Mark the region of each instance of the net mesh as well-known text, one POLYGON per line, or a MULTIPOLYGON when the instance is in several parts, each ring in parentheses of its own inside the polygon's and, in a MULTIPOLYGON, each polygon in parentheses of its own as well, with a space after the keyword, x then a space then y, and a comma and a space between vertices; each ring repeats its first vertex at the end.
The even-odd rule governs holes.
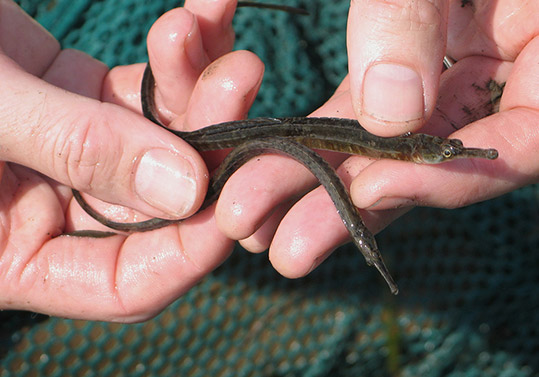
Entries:
MULTIPOLYGON (((400 296, 392 297, 374 270, 366 268, 361 256, 353 247, 343 247, 305 279, 287 280, 273 271, 265 254, 253 255, 238 248, 227 262, 155 318, 144 323, 128 325, 60 319, 22 312, 0 312, 0 376, 342 376, 539 376, 539 249, 539 187, 529 186, 499 198, 459 210, 415 209, 377 236, 379 245, 400 287, 400 296)), ((346 74, 345 26, 349 0, 288 2, 308 9, 312 15, 304 17, 253 9, 240 9, 235 17, 237 48, 253 50, 266 64, 266 74, 262 88, 250 116, 277 116, 304 115, 323 103, 346 74)), ((111 66, 146 61, 145 35, 158 15, 178 5, 176 1, 94 0, 19 0, 19 4, 68 47, 81 49, 111 66)))

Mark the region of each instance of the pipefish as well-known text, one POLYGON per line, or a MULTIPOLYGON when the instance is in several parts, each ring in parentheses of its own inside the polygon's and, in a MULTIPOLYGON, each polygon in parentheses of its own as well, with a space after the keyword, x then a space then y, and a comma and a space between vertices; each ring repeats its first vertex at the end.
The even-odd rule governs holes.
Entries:
MULTIPOLYGON (((194 131, 180 131, 168 129, 159 119, 155 106, 154 96, 156 84, 149 62, 145 70, 141 86, 141 98, 143 113, 145 117, 181 138, 200 152, 233 148, 212 176, 206 197, 199 211, 206 209, 216 201, 224 185, 231 175, 250 159, 261 154, 274 153, 288 156, 298 161, 308 168, 328 193, 353 241, 364 257, 368 265, 375 267, 386 281, 392 293, 397 294, 398 288, 387 268, 379 251, 374 237, 364 224, 357 208, 351 200, 347 189, 331 165, 311 148, 361 155, 376 158, 387 158, 418 163, 435 164, 459 158, 484 158, 492 160, 498 157, 498 152, 494 149, 465 148, 460 140, 443 138, 424 134, 407 134, 396 137, 380 137, 369 133, 356 120, 341 118, 290 117, 284 118, 258 118, 220 123, 194 131)), ((125 223, 112 221, 96 211, 85 201, 77 190, 73 190, 73 195, 81 207, 92 217, 109 228, 120 231, 143 232, 157 229, 183 221, 155 218, 135 223, 125 223)))

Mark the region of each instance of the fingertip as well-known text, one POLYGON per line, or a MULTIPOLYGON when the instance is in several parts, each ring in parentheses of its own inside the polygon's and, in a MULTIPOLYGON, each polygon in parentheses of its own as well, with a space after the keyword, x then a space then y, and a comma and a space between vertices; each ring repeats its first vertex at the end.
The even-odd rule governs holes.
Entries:
POLYGON ((139 63, 126 66, 117 66, 111 69, 105 77, 103 83, 101 94, 101 101, 119 105, 130 110, 135 113, 142 113, 141 104, 141 83, 144 71, 146 67, 146 63, 139 63))
MULTIPOLYGON (((157 56, 164 54, 170 55, 172 53, 183 47, 184 39, 197 25, 196 17, 190 12, 184 8, 175 8, 161 15, 157 21, 153 24, 148 33, 147 38, 148 49, 150 54, 157 56)), ((153 64, 154 67, 159 64, 153 64)))
POLYGON ((232 52, 220 58, 207 67, 198 81, 192 93, 186 113, 185 122, 190 129, 195 129, 212 124, 245 118, 257 94, 261 84, 264 71, 264 65, 256 55, 247 51, 241 50, 232 52))
POLYGON ((209 62, 203 47, 202 38, 196 17, 190 12, 183 8, 176 8, 166 13, 157 20, 150 30, 147 37, 148 53, 157 86, 157 102, 163 101, 167 109, 178 115, 184 112, 193 89, 201 73, 209 62))
POLYGON ((167 149, 155 148, 144 152, 135 168, 134 181, 134 189, 137 196, 153 207, 175 218, 182 218, 187 217, 194 213, 201 204, 200 186, 202 182, 198 179, 201 175, 199 163, 186 153, 179 154, 167 149))
POLYGON ((269 248, 269 243, 265 237, 259 237, 258 232, 249 237, 239 241, 239 244, 246 250, 254 254, 258 254, 263 252, 269 248))
POLYGON ((217 203, 216 210, 216 219, 219 229, 228 237, 235 240, 240 240, 250 237, 256 230, 257 224, 252 221, 253 205, 255 201, 248 199, 253 196, 248 192, 242 193, 242 188, 232 188, 227 184, 228 188, 223 190, 217 203), (232 192, 232 196, 226 194, 232 192), (237 193, 241 199, 238 199, 237 193))
POLYGON ((362 100, 356 104, 356 111, 365 125, 369 125, 372 132, 381 136, 393 136, 418 129, 425 121, 425 107, 424 92, 422 80, 416 69, 404 65, 392 63, 378 63, 369 67, 363 80, 362 100))
MULTIPOLYGON (((182 58, 186 58, 192 70, 199 74, 205 67, 210 62, 204 50, 202 37, 197 18, 194 14, 184 8, 176 8, 167 12, 157 20, 150 30, 148 36, 148 42, 149 52, 152 62, 152 68, 159 70, 163 64, 163 71, 168 68, 173 69, 175 64, 175 60, 182 58)), ((176 68, 174 73, 179 72, 185 73, 176 68)))
POLYGON ((269 249, 274 235, 278 227, 280 222, 292 205, 293 205, 294 201, 289 201, 289 202, 279 205, 256 231, 250 236, 239 241, 242 246, 247 250, 253 253, 260 253, 269 249))
POLYGON ((269 251, 269 260, 275 270, 285 277, 291 279, 295 279, 303 277, 310 273, 332 254, 334 248, 324 250, 317 244, 312 242, 313 240, 311 234, 301 231, 284 236, 281 233, 276 236, 271 244, 269 251))
POLYGON ((275 270, 285 277, 293 279, 303 277, 313 270, 319 264, 309 256, 309 250, 310 240, 308 235, 304 235, 299 231, 289 234, 278 233, 271 244, 269 251, 269 259, 275 270))
POLYGON ((293 206, 280 223, 269 250, 269 259, 276 270, 284 276, 290 278, 299 278, 308 274, 328 257, 334 249, 348 240, 349 235, 328 194, 323 188, 319 187, 305 196, 293 206))
POLYGON ((222 191, 217 204, 216 215, 221 230, 230 237, 239 240, 247 238, 259 231, 267 232, 269 241, 280 220, 301 194, 306 192, 315 183, 312 175, 301 165, 296 161, 285 156, 271 155, 262 155, 247 162, 230 177, 222 191), (292 180, 286 178, 291 176, 296 178, 292 180))
POLYGON ((263 161, 265 156, 256 161, 249 161, 233 174, 224 187, 217 202, 216 211, 216 219, 220 230, 229 237, 235 240, 242 240, 252 236, 266 220, 270 216, 273 205, 277 205, 273 199, 275 199, 275 193, 271 186, 266 186, 264 179, 268 176, 261 176, 259 166, 263 161))
POLYGON ((218 1, 212 0, 187 0, 184 7, 197 16, 204 43, 205 50, 212 61, 231 51, 233 46, 235 37, 232 22, 236 8, 237 0, 222 0, 218 1))
POLYGON ((76 133, 82 138, 70 140, 74 148, 80 148, 79 144, 84 144, 84 158, 67 163, 73 165, 69 175, 70 179, 75 178, 70 186, 106 201, 127 206, 150 216, 177 219, 185 218, 195 213, 203 202, 209 178, 208 172, 203 159, 193 147, 164 128, 158 127, 146 119, 120 107, 111 104, 101 103, 100 117, 93 117, 89 123, 74 125, 76 133), (107 144, 102 143, 106 138, 107 144))

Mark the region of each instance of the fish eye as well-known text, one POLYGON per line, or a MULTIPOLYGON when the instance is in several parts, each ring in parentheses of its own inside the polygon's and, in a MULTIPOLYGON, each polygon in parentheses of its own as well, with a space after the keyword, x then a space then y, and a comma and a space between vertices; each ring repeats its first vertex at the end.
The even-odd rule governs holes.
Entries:
POLYGON ((447 159, 452 157, 453 156, 453 152, 452 152, 451 148, 445 148, 442 152, 443 157, 447 159))

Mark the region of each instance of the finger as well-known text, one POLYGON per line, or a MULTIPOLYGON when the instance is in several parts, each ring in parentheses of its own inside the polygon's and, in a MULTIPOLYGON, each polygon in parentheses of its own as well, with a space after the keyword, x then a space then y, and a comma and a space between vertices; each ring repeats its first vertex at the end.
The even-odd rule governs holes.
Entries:
POLYGON ((206 51, 210 59, 214 60, 223 55, 231 51, 234 43, 235 36, 232 26, 232 22, 236 7, 237 0, 186 0, 184 7, 197 16, 198 23, 202 34, 203 42, 206 51))
POLYGON ((146 63, 140 63, 124 66, 117 66, 111 69, 105 77, 103 81, 103 85, 101 91, 101 101, 106 102, 113 103, 137 113, 142 114, 141 97, 141 83, 144 71, 146 67, 146 63))
POLYGON ((217 221, 222 232, 232 239, 239 240, 249 237, 255 233, 260 226, 268 220, 272 213, 274 208, 287 201, 292 197, 296 197, 306 192, 314 186, 316 182, 314 178, 304 166, 288 157, 273 155, 265 155, 249 161, 230 178, 225 185, 218 200, 216 212, 217 221), (286 179, 286 177, 294 177, 294 179, 286 179))
MULTIPOLYGON (((154 125, 140 116, 116 106, 100 102, 64 91, 24 72, 11 61, 1 58, 0 80, 3 84, 0 135, 0 159, 15 162, 32 168, 64 184, 89 193, 104 200, 131 207, 153 216, 176 217, 189 216, 197 210, 203 199, 207 183, 207 171, 199 155, 188 145, 167 131, 154 125)), ((67 77, 80 77, 82 66, 66 65, 64 72, 67 77)))
MULTIPOLYGON (((166 126, 169 128, 188 131, 227 121, 245 118, 258 92, 262 81, 264 70, 264 65, 256 55, 246 51, 235 51, 224 56, 211 64, 200 77, 193 89, 186 112, 166 126)), ((103 99, 132 109, 140 113, 140 95, 139 82, 132 77, 141 77, 145 65, 134 65, 114 68, 106 77, 103 92, 103 99)), ((224 156, 223 152, 222 153, 204 154, 211 171, 224 156)))
POLYGON ((447 2, 442 0, 426 0, 407 2, 355 0, 351 2, 347 29, 351 90, 355 113, 360 123, 371 132, 383 136, 393 136, 416 130, 423 125, 433 112, 436 101, 439 77, 441 72, 446 40, 447 2))
MULTIPOLYGON (((290 278, 297 278, 307 275, 319 265, 339 246, 350 241, 350 236, 331 199, 323 187, 319 187, 306 195, 297 203, 292 208, 281 221, 272 241, 269 252, 269 258, 275 269, 283 275, 290 278)), ((368 228, 377 233, 393 220, 407 211, 407 209, 400 209, 391 211, 373 212, 362 211, 361 216, 368 228)), ((352 179, 352 171, 345 167, 341 167, 337 171, 345 183, 352 179)))
POLYGON ((532 132, 532 127, 507 130, 506 127, 518 127, 519 124, 533 122, 533 115, 524 110, 500 113, 475 123, 450 136, 463 140, 466 145, 487 145, 498 150, 500 156, 496 161, 480 160, 459 160, 441 166, 417 165, 391 160, 382 160, 370 166, 359 175, 351 186, 351 196, 357 207, 373 209, 399 208, 403 206, 417 205, 448 208, 456 208, 495 197, 530 182, 531 177, 538 173, 529 167, 528 159, 533 157, 532 148, 537 147, 537 141, 529 140, 516 150, 508 140, 525 136, 525 132, 532 132), (519 157, 524 164, 515 166, 519 164, 514 157, 519 157), (502 131, 502 134, 493 134, 502 131))
MULTIPOLYGON (((247 51, 235 51, 216 60, 203 72, 192 93, 184 120, 178 120, 184 123, 183 127, 187 130, 192 130, 217 123, 245 118, 258 92, 263 78, 264 66, 260 59, 252 53, 247 51)), ((176 123, 170 126, 175 127, 176 123)))
MULTIPOLYGON (((263 77, 264 68, 263 64, 254 54, 244 51, 237 51, 220 58, 208 68, 198 81, 192 93, 186 113, 167 126, 174 129, 192 130, 205 126, 226 121, 244 118, 255 98, 263 77)), ((134 66, 118 67, 112 70, 106 78, 103 93, 103 99, 140 111, 139 81, 144 68, 143 64, 134 66)), ((129 209, 117 207, 111 207, 107 209, 107 213, 122 221, 140 219, 140 214, 135 213, 129 209)), ((222 157, 222 153, 207 159, 212 169, 222 157)), ((87 198, 98 209, 103 204, 87 198)), ((88 225, 93 225, 92 229, 97 226, 88 218, 88 225)))
POLYGON ((209 209, 184 222, 178 227, 170 227, 149 233, 138 233, 128 237, 116 236, 101 238, 62 236, 50 238, 57 233, 62 210, 58 205, 47 208, 36 206, 36 198, 46 199, 54 195, 51 189, 29 170, 19 167, 9 177, 18 180, 16 187, 17 209, 12 208, 4 219, 12 226, 1 229, 9 229, 2 255, 8 260, 19 262, 10 264, 8 279, 0 283, 2 292, 1 303, 2 308, 26 310, 64 317, 111 321, 130 322, 145 320, 156 314, 198 282, 201 278, 214 269, 230 254, 232 242, 223 237, 217 230, 213 215, 213 209, 209 209))
MULTIPOLYGON (((327 194, 323 194, 324 190, 320 187, 315 190, 318 194, 308 193, 309 200, 302 198, 300 202, 295 206, 293 211, 290 210, 296 201, 294 197, 290 200, 281 204, 271 212, 261 226, 257 227, 252 235, 239 241, 242 246, 247 250, 254 253, 259 253, 269 248, 276 232, 279 227, 282 220, 286 215, 289 221, 296 216, 292 223, 299 224, 303 224, 299 227, 304 227, 305 236, 308 236, 309 228, 306 223, 304 224, 301 219, 295 212, 303 210, 308 217, 313 211, 309 202, 313 202, 313 209, 318 205, 317 201, 325 202, 324 208, 327 208, 332 215, 336 208, 331 206, 330 199, 327 194)), ((284 236, 289 228, 284 224, 280 229, 281 235, 278 243, 273 244, 272 249, 275 256, 276 264, 283 265, 289 264, 285 260, 278 262, 282 257, 280 253, 287 254, 283 249, 287 246, 289 252, 292 241, 290 235, 284 236)), ((326 253, 338 246, 343 240, 347 240, 347 232, 340 237, 336 237, 335 242, 331 243, 327 238, 321 243, 317 243, 315 248, 309 248, 312 258, 322 261, 318 256, 326 253), (328 246, 322 247, 326 241, 328 246)), ((346 177, 348 184, 352 179, 352 177, 358 174, 361 169, 371 163, 368 159, 361 159, 358 163, 348 164, 349 159, 340 167, 341 175, 346 177)), ((342 220, 334 222, 335 232, 342 232, 342 220)), ((294 276, 302 276, 306 273, 304 268, 299 271, 296 268, 294 276)), ((331 107, 330 101, 323 109, 331 107)), ((338 102, 337 95, 331 97, 338 102)), ((315 230, 313 234, 321 234, 315 230)), ((325 114, 332 114, 328 110, 325 114)), ((372 223, 373 226, 378 224, 372 223)))
POLYGON ((69 49, 65 49, 60 52, 43 75, 42 79, 53 85, 77 94, 94 99, 100 99, 102 83, 108 72, 108 67, 103 63, 80 51, 69 49))
POLYGON ((449 20, 447 54, 457 61, 469 56, 483 56, 495 58, 507 61, 514 61, 524 47, 535 37, 539 34, 539 24, 536 16, 539 12, 539 5, 538 1, 498 2, 495 7, 489 0, 469 1, 464 3, 460 1, 449 1, 449 20))
POLYGON ((156 103, 162 119, 168 117, 169 120, 175 118, 174 114, 178 115, 184 113, 192 91, 201 73, 210 61, 205 52, 197 19, 191 12, 181 7, 170 11, 161 16, 151 28, 147 38, 148 44, 148 52, 157 87, 156 98, 156 103), (170 110, 173 114, 166 114, 170 110), (161 102, 165 107, 159 105, 161 102))
MULTIPOLYGON (((300 197, 317 185, 317 181, 309 170, 299 162, 288 157, 276 155, 264 155, 253 159, 242 166, 226 183, 219 198, 216 211, 217 221, 222 232, 232 239, 241 240, 252 236, 265 223, 269 220, 273 213, 275 208, 287 203, 292 199, 300 197)), ((323 154, 330 164, 336 166, 344 159, 341 154, 323 154)))
POLYGON ((365 169, 353 182, 351 192, 354 203, 362 208, 368 208, 376 204, 375 209, 390 208, 412 203, 440 207, 451 208, 458 207, 497 196, 521 186, 537 181, 539 176, 538 152, 539 148, 539 138, 537 132, 537 125, 539 118, 539 86, 536 57, 539 52, 539 38, 535 38, 522 52, 515 62, 506 85, 508 89, 503 94, 500 108, 501 112, 475 122, 450 135, 463 140, 465 145, 496 148, 499 153, 498 159, 493 161, 475 159, 457 161, 439 166, 431 166, 408 164, 396 161, 379 161, 365 169))
MULTIPOLYGON (((214 62, 204 71, 193 92, 184 118, 172 123, 169 127, 178 129, 193 130, 221 122, 246 118, 249 110, 261 85, 264 69, 264 65, 256 55, 246 51, 235 51, 220 58, 214 62)), ((227 153, 226 149, 218 151, 203 153, 209 171, 215 170, 227 153)))
POLYGON ((328 194, 322 189, 317 189, 304 196, 281 221, 270 247, 269 258, 274 268, 285 277, 294 278, 305 276, 326 259, 336 247, 346 242, 349 236, 328 194))
POLYGON ((535 110, 539 109, 539 70, 537 62, 537 58, 539 51, 539 35, 537 35, 523 49, 516 60, 508 80, 504 89, 504 94, 501 99, 500 106, 500 111, 504 111, 521 108, 527 108, 535 110))
POLYGON ((2 52, 13 60, 26 71, 36 76, 41 76, 45 72, 60 50, 60 45, 56 39, 33 19, 29 16, 17 5, 12 1, 0 1, 0 53, 2 52))
POLYGON ((259 253, 268 250, 274 235, 282 219, 290 209, 295 201, 293 200, 280 205, 272 211, 267 220, 259 227, 256 230, 252 235, 239 241, 240 245, 245 249, 253 253, 259 253))
MULTIPOLYGON (((316 181, 312 174, 300 163, 288 157, 273 155, 262 155, 246 163, 238 171, 233 174, 224 187, 219 198, 216 211, 217 221, 222 232, 232 239, 242 240, 251 236, 269 219, 275 208, 287 202, 292 198, 300 197, 316 185, 316 181)), ((337 93, 322 108, 315 112, 313 116, 345 116, 353 114, 350 104, 348 92, 337 93)), ((333 166, 337 166, 346 157, 342 154, 328 153, 321 152, 322 154, 333 166)))

